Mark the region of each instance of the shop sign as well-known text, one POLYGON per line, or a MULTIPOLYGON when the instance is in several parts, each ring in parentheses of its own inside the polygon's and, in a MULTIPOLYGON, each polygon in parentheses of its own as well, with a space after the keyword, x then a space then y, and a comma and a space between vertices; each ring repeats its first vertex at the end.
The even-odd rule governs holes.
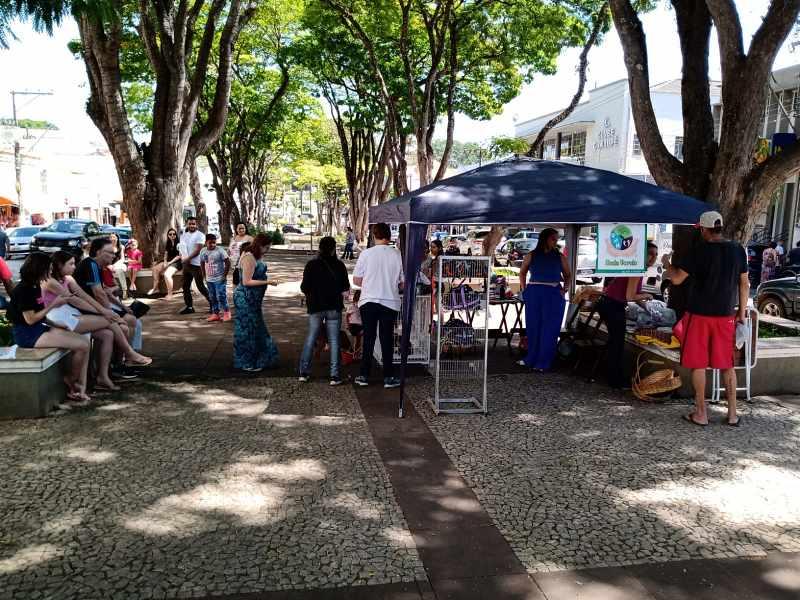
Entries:
POLYGON ((597 134, 594 145, 594 150, 599 150, 613 147, 619 145, 620 140, 616 128, 612 127, 610 120, 607 116, 604 121, 599 132, 597 134))
POLYGON ((637 275, 645 272, 647 268, 647 225, 641 224, 635 224, 614 223, 612 224, 598 224, 597 251, 598 263, 596 272, 609 275, 637 275))

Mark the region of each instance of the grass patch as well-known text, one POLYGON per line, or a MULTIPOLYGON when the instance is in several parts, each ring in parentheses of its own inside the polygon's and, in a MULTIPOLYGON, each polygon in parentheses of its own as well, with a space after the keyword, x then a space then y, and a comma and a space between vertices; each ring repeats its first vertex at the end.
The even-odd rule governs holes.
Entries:
POLYGON ((798 337, 798 331, 787 328, 783 328, 772 324, 761 322, 759 324, 759 338, 764 339, 794 337, 798 337))

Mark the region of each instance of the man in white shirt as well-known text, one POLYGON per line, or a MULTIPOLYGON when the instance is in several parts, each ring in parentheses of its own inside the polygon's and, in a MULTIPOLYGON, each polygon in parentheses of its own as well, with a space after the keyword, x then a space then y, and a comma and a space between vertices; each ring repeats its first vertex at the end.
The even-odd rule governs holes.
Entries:
POLYGON ((205 244, 205 234, 197 229, 197 220, 191 216, 186 223, 186 229, 181 236, 179 245, 182 257, 183 296, 186 307, 180 311, 181 315, 194 313, 191 285, 194 280, 198 290, 208 302, 209 298, 208 293, 202 277, 200 253, 205 244))
POLYGON ((403 278, 402 260, 399 250, 389 245, 391 234, 389 226, 383 222, 372 226, 372 234, 376 245, 361 252, 354 270, 353 282, 361 288, 359 308, 363 326, 363 353, 360 374, 354 381, 359 386, 368 386, 375 341, 379 334, 383 364, 384 388, 392 388, 400 386, 399 378, 394 377, 393 354, 394 324, 401 309, 400 291, 403 278))

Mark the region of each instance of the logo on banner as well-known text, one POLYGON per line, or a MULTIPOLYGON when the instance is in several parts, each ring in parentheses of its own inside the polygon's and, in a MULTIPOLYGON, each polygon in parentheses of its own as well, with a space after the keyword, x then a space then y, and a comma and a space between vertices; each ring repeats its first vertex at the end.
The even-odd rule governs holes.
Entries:
POLYGON ((598 229, 598 272, 621 274, 626 273, 640 273, 646 270, 645 246, 646 242, 646 225, 616 223, 618 224, 599 224, 598 229))
POLYGON ((609 236, 613 250, 620 252, 626 252, 634 246, 635 240, 630 228, 626 225, 621 225, 614 226, 609 236))

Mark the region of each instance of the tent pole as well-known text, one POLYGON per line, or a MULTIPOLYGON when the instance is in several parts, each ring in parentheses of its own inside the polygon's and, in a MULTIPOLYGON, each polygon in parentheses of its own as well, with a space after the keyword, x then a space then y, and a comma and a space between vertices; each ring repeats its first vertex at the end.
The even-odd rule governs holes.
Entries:
POLYGON ((572 275, 569 286, 568 297, 570 302, 574 299, 576 290, 576 280, 577 276, 579 236, 581 225, 567 225, 565 233, 565 240, 568 253, 568 258, 572 275))

